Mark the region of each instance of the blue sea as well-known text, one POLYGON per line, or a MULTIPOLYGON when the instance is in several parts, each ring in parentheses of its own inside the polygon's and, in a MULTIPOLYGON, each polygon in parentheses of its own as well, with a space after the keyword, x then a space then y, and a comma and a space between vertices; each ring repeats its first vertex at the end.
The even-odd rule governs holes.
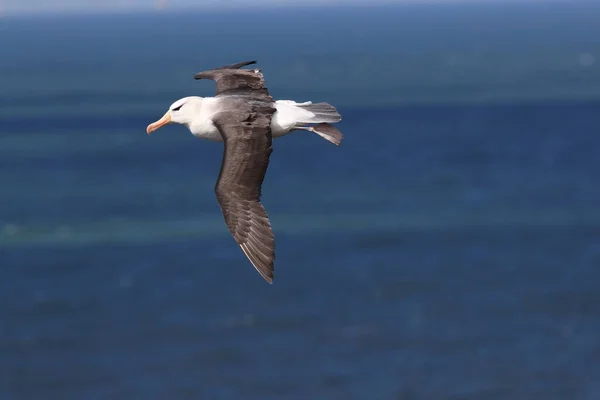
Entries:
POLYGON ((589 1, 545 4, 421 5, 198 12, 169 11, 139 14, 4 17, 0 24, 0 400, 141 399, 347 400, 428 399, 570 399, 600 399, 600 156, 600 6, 589 1), (169 126, 148 137, 144 127, 162 116, 172 102, 187 95, 212 96, 214 82, 192 80, 197 71, 256 58, 274 98, 334 103, 345 119, 338 125, 345 137, 339 148, 306 131, 276 139, 261 197, 276 231, 277 256, 274 285, 268 285, 250 264, 227 231, 213 191, 220 167, 222 144, 199 140, 181 126, 169 126))

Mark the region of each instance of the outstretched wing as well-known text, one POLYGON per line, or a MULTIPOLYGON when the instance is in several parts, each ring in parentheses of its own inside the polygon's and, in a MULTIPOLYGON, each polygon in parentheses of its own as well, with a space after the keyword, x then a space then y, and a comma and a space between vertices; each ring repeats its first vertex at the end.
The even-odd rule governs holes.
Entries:
POLYGON ((240 102, 237 107, 218 114, 213 120, 224 140, 224 151, 220 173, 215 189, 215 193, 223 213, 224 218, 230 232, 252 264, 268 283, 272 283, 274 275, 275 243, 274 236, 267 213, 260 201, 261 189, 272 149, 272 138, 270 124, 275 109, 267 103, 250 105, 246 102, 240 102))
POLYGON ((232 95, 244 95, 273 101, 265 85, 264 78, 260 70, 256 69, 251 70, 239 69, 242 67, 256 63, 256 61, 247 61, 231 65, 219 67, 211 70, 200 72, 194 75, 195 80, 204 79, 214 80, 217 84, 215 96, 232 95))

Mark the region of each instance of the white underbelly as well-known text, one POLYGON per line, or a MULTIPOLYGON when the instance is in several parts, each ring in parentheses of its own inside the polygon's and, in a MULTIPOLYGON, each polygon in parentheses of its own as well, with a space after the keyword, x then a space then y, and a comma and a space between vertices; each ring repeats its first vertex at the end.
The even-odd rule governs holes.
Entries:
POLYGON ((283 136, 288 133, 289 133, 293 130, 293 126, 287 123, 285 119, 282 120, 280 111, 276 111, 273 116, 271 122, 271 128, 272 136, 275 138, 283 136))
POLYGON ((276 111, 273 115, 271 123, 271 128, 273 137, 279 137, 291 132, 300 124, 304 121, 308 120, 314 116, 314 114, 307 110, 297 106, 297 102, 286 100, 276 101, 276 111))
POLYGON ((220 132, 211 120, 207 120, 200 125, 193 125, 188 127, 194 136, 204 139, 217 142, 222 142, 223 140, 220 132))
MULTIPOLYGON (((192 132, 196 137, 212 141, 219 142, 223 142, 222 136, 218 129, 215 128, 214 130, 205 130, 200 133, 202 134, 195 134, 192 130, 192 132)), ((286 134, 291 132, 291 129, 287 130, 283 128, 273 119, 271 125, 272 137, 277 138, 283 136, 286 134)))
MULTIPOLYGON (((312 113, 295 106, 296 102, 285 101, 276 101, 276 110, 271 119, 271 129, 273 137, 276 138, 286 135, 295 129, 301 120, 312 117, 312 113)), ((194 136, 216 142, 223 142, 223 139, 219 131, 211 120, 206 120, 200 125, 196 125, 188 127, 194 136)))

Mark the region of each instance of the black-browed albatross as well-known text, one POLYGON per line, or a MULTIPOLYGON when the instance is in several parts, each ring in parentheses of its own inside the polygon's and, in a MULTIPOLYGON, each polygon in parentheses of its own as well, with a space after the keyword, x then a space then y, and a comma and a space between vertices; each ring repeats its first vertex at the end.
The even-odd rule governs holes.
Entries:
POLYGON ((332 124, 342 119, 335 107, 327 103, 297 102, 289 100, 274 100, 267 90, 262 72, 257 69, 250 70, 241 68, 256 63, 254 60, 217 68, 195 74, 194 79, 210 79, 216 82, 216 97, 205 97, 193 96, 180 99, 173 103, 163 117, 146 128, 148 134, 170 123, 184 124, 195 137, 224 142, 224 151, 220 172, 215 188, 215 193, 229 231, 255 268, 267 282, 272 283, 274 276, 275 242, 269 218, 260 200, 262 185, 272 150, 272 138, 280 137, 295 130, 312 131, 335 145, 340 145, 343 136, 332 124))

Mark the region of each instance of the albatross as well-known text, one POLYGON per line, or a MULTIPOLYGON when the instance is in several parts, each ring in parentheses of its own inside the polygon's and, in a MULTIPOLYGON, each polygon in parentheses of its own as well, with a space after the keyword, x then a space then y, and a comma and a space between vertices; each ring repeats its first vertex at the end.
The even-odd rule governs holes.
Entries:
POLYGON ((341 143, 343 136, 332 124, 341 121, 341 116, 335 107, 327 103, 297 102, 290 100, 274 100, 265 85, 264 77, 260 69, 242 69, 257 61, 248 61, 200 72, 194 75, 195 80, 208 79, 216 82, 216 92, 214 97, 191 96, 182 98, 173 103, 163 117, 148 126, 146 132, 150 134, 162 127, 173 123, 185 125, 194 136, 212 141, 225 143, 220 172, 214 190, 226 224, 231 234, 253 266, 268 283, 273 283, 274 275, 275 241, 269 217, 261 202, 261 189, 272 151, 272 139, 283 136, 293 131, 302 130, 312 132, 337 146, 341 143))

